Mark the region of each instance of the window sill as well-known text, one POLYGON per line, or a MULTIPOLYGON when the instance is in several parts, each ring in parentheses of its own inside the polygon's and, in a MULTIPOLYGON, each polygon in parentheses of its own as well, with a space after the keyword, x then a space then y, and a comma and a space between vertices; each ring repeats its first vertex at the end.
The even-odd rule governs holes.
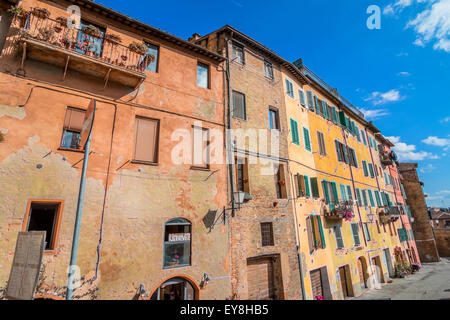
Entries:
POLYGON ((57 251, 52 249, 53 250, 48 250, 44 251, 44 256, 55 256, 57 253, 57 251))
POLYGON ((71 152, 78 153, 85 153, 85 151, 83 150, 78 149, 64 148, 60 147, 56 150, 61 151, 71 152))
POLYGON ((239 118, 239 117, 232 116, 233 119, 241 121, 248 121, 248 119, 239 118))
POLYGON ((191 267, 191 264, 185 264, 187 265, 183 265, 169 266, 163 266, 163 270, 167 270, 186 267, 191 267))
POLYGON ((134 164, 148 165, 151 166, 159 166, 159 163, 152 162, 146 161, 132 160, 131 163, 134 164))
POLYGON ((201 171, 209 172, 212 170, 209 168, 205 168, 192 166, 191 165, 190 170, 201 171))

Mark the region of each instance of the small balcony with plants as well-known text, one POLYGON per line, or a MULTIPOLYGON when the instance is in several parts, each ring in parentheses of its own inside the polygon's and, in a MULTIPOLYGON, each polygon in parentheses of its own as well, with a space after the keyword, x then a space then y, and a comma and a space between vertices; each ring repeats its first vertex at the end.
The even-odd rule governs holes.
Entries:
POLYGON ((379 214, 381 223, 385 224, 396 221, 401 217, 400 209, 398 207, 394 206, 385 206, 380 208, 379 214))
POLYGON ((341 201, 331 202, 326 206, 325 207, 324 211, 324 215, 327 219, 334 220, 343 220, 347 222, 351 222, 355 216, 354 211, 354 205, 353 201, 349 200, 347 201, 341 201))
POLYGON ((21 69, 24 73, 24 64, 27 59, 35 60, 61 67, 64 81, 68 70, 72 70, 98 78, 105 82, 105 87, 110 81, 134 88, 140 85, 146 77, 146 70, 150 63, 154 60, 153 56, 147 53, 146 43, 132 42, 126 46, 122 44, 122 40, 119 35, 111 34, 93 25, 80 24, 76 27, 74 21, 69 21, 64 17, 50 18, 50 12, 42 8, 33 8, 29 13, 19 8, 13 8, 9 11, 13 16, 19 28, 19 34, 15 46, 21 60, 21 69))

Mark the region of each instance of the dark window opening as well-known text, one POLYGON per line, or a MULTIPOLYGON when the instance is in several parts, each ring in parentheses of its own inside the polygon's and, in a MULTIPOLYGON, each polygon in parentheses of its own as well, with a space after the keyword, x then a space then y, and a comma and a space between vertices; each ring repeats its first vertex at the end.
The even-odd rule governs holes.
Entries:
POLYGON ((175 219, 167 222, 165 228, 164 251, 164 268, 170 268, 188 266, 191 264, 191 223, 184 219, 175 219))
POLYGON ((67 108, 65 116, 63 130, 63 134, 61 142, 61 148, 68 149, 79 149, 80 137, 85 116, 85 112, 86 111, 72 108, 67 108))
POLYGON ((59 204, 50 204, 32 203, 31 205, 28 222, 27 231, 46 231, 46 241, 45 250, 55 250, 55 239, 57 219, 59 208, 59 204))

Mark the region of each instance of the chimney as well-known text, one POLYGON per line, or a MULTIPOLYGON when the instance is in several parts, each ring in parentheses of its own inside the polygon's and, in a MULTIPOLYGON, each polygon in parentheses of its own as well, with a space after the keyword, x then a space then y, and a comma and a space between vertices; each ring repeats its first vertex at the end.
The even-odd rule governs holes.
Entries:
POLYGON ((188 37, 188 42, 192 42, 193 43, 200 38, 201 38, 201 35, 197 33, 194 33, 189 39, 188 37))

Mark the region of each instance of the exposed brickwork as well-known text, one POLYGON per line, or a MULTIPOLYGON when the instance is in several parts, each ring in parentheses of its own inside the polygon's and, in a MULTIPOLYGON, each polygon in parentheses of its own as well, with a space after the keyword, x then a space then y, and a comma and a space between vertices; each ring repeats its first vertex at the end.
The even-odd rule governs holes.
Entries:
POLYGON ((450 257, 450 229, 434 229, 434 233, 436 241, 437 249, 441 257, 450 257))
POLYGON ((401 174, 403 177, 403 183, 407 198, 407 203, 415 220, 413 224, 412 224, 416 241, 416 243, 420 258, 422 262, 439 262, 440 259, 433 233, 423 190, 417 171, 418 165, 414 163, 400 163, 399 169, 401 174))

